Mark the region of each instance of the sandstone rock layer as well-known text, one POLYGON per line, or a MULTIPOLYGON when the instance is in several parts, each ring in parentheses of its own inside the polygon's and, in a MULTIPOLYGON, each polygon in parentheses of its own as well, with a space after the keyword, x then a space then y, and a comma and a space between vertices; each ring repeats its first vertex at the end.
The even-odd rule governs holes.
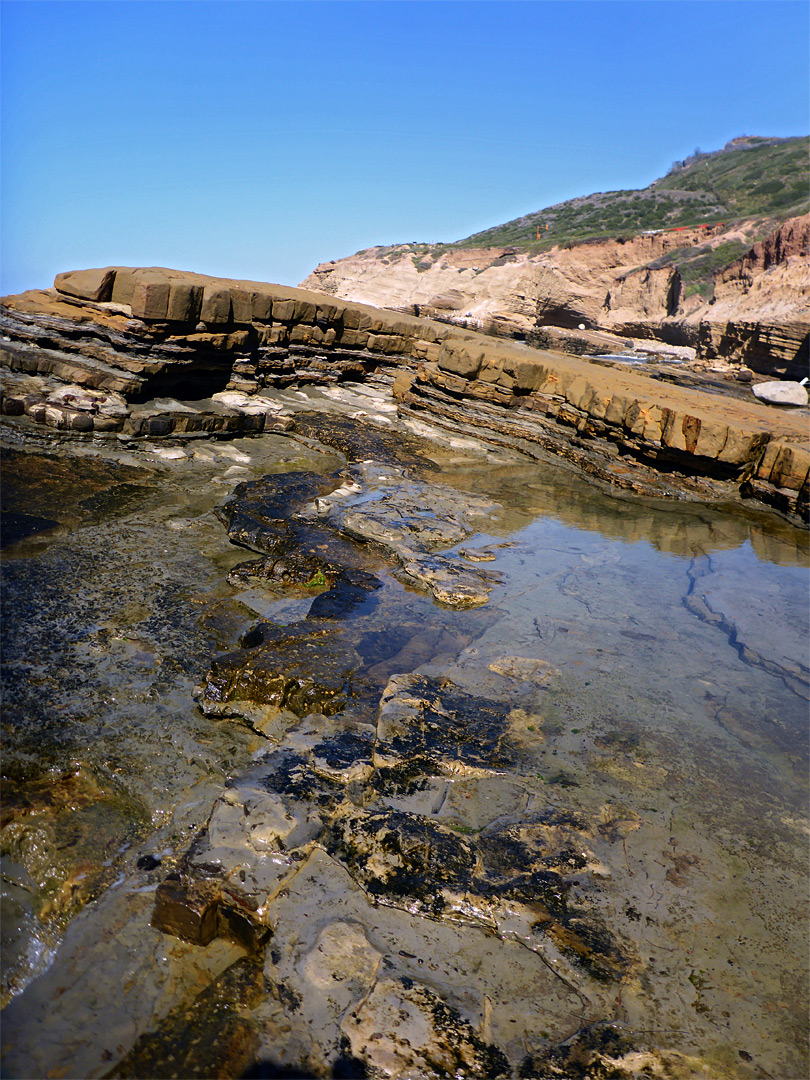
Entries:
POLYGON ((489 330, 509 336, 532 335, 543 327, 578 328, 695 347, 702 359, 721 357, 777 377, 799 378, 808 373, 808 336, 810 332, 810 216, 790 219, 715 278, 713 300, 689 293, 676 266, 677 254, 695 249, 706 258, 716 246, 740 241, 744 235, 739 227, 685 228, 617 239, 609 238, 559 246, 538 255, 512 248, 446 249, 419 258, 408 245, 372 249, 318 266, 301 284, 345 299, 406 310, 477 329, 489 330))
POLYGON ((257 432, 282 428, 265 395, 275 388, 395 375, 394 392, 404 413, 505 443, 537 457, 552 454, 565 457, 598 480, 645 494, 717 500, 748 496, 801 520, 807 516, 810 450, 805 409, 788 416, 773 406, 663 384, 637 371, 600 366, 553 350, 538 350, 426 319, 341 301, 327 295, 268 284, 220 279, 158 268, 137 269, 114 267, 59 274, 54 289, 5 298, 1 323, 4 336, 0 358, 9 372, 1 409, 11 422, 40 424, 76 438, 100 435, 192 437, 202 431, 257 432), (158 407, 154 399, 169 394, 175 400, 158 407))

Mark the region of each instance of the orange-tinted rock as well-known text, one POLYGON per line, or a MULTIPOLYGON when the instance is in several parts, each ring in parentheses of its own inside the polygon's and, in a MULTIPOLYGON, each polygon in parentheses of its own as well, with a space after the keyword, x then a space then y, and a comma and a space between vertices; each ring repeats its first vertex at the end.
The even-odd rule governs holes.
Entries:
POLYGON ((218 933, 218 908, 221 892, 219 883, 193 880, 184 880, 177 875, 166 879, 158 886, 151 923, 158 930, 198 945, 207 946, 218 933))

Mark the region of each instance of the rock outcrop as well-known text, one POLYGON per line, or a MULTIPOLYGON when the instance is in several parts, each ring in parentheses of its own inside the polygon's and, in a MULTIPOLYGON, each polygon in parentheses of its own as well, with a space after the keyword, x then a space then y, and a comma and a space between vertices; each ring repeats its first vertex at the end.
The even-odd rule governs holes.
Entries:
MULTIPOLYGON (((304 393, 263 389, 245 400, 299 400, 294 437, 240 439, 241 482, 232 492, 207 454, 236 447, 205 438, 185 465, 121 472, 115 434, 63 432, 9 415, 10 432, 77 440, 79 454, 12 453, 25 509, 59 517, 77 501, 93 514, 42 547, 17 549, 4 562, 8 733, 30 732, 14 749, 4 886, 14 890, 5 927, 21 954, 38 951, 36 899, 48 890, 67 929, 4 1012, 4 1076, 198 1076, 541 1077, 738 1077, 807 1075, 801 995, 786 993, 802 983, 803 864, 795 858, 807 757, 806 609, 796 573, 807 539, 781 523, 697 507, 665 512, 640 500, 604 498, 554 462, 547 469, 453 436, 452 449, 434 435, 446 407, 495 440, 511 423, 528 455, 555 443, 593 464, 611 440, 555 420, 552 406, 587 412, 566 378, 570 361, 617 401, 606 430, 629 441, 637 415, 619 405, 615 370, 449 335, 432 365, 403 354, 396 382, 403 412, 432 418, 431 439, 414 438, 405 422, 368 423, 369 398, 394 409, 384 383, 304 393), (497 571, 498 587, 487 604, 441 606, 394 581, 414 554, 497 571), (464 363, 467 376, 455 397, 439 385, 464 363), (765 543, 788 565, 758 566, 765 543), (18 762, 43 757, 38 784, 18 762), (733 963, 719 926, 734 924, 733 963), (132 479, 140 491, 123 513, 127 485, 132 479), (487 399, 484 372, 500 372, 487 399), (203 716, 190 714, 193 685, 203 716)), ((716 415, 709 395, 684 430, 697 449, 716 415)), ((655 470, 614 456, 615 477, 653 484, 655 470)), ((632 391, 668 391, 637 375, 632 391)), ((789 415, 754 406, 788 431, 789 415)), ((691 397, 680 389, 667 406, 682 411, 691 397)), ((9 505, 9 459, 4 455, 4 504, 9 505)))
MULTIPOLYGON (((408 246, 393 249, 373 248, 351 257, 319 265, 302 285, 342 298, 455 321, 470 328, 498 330, 506 335, 529 334, 538 326, 577 327, 580 323, 621 333, 625 324, 623 311, 630 297, 644 297, 644 304, 660 320, 663 289, 664 314, 670 314, 666 298, 672 290, 675 272, 671 269, 643 277, 647 264, 702 237, 698 230, 568 246, 537 255, 511 248, 451 249, 419 259, 408 246), (611 300, 611 289, 618 300, 611 300)), ((633 310, 633 323, 640 322, 640 311, 633 310)))
POLYGON ((810 362, 810 215, 790 220, 716 277, 714 301, 706 309, 692 313, 685 322, 698 327, 700 354, 710 358, 721 356, 742 362, 755 371, 789 379, 800 379, 808 374, 810 362))
MULTIPOLYGON (((55 288, 6 298, 0 316, 0 359, 8 371, 1 409, 10 423, 43 425, 69 437, 192 437, 203 432, 246 433, 289 428, 288 419, 279 420, 271 396, 278 387, 380 378, 392 382, 402 410, 536 455, 560 454, 599 480, 651 495, 727 500, 742 493, 799 518, 807 514, 810 453, 804 412, 788 416, 769 406, 664 384, 634 370, 599 365, 551 350, 536 350, 426 319, 341 301, 323 294, 246 281, 233 281, 162 269, 105 268, 58 275, 55 288)), ((765 271, 780 273, 785 263, 765 271)))
POLYGON ((810 216, 789 220, 716 278, 714 300, 707 302, 687 293, 676 266, 670 264, 674 252, 701 247, 709 249, 744 236, 738 228, 686 229, 566 245, 538 255, 512 248, 448 249, 420 256, 409 246, 369 249, 351 257, 319 265, 301 284, 337 297, 408 311, 507 336, 530 336, 542 327, 582 328, 696 348, 700 358, 723 358, 775 377, 800 378, 807 373, 810 326, 810 216))

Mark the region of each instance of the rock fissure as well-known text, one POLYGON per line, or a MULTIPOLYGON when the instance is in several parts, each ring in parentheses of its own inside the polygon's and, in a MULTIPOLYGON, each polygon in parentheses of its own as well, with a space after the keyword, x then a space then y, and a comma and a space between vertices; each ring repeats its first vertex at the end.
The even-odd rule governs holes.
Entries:
POLYGON ((764 656, 740 639, 740 629, 721 612, 714 610, 705 597, 697 591, 701 580, 712 574, 712 564, 709 555, 692 560, 687 569, 689 586, 683 600, 683 606, 704 623, 717 629, 727 637, 729 645, 743 664, 759 668, 780 679, 791 692, 806 700, 810 700, 810 667, 797 661, 784 664, 764 656))

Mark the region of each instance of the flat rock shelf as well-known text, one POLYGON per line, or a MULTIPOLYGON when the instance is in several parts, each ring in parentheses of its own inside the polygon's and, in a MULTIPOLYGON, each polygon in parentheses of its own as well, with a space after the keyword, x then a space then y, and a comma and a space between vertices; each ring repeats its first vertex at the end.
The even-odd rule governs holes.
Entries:
POLYGON ((340 300, 326 294, 262 283, 222 279, 162 268, 111 267, 58 274, 53 287, 4 298, 0 311, 0 365, 5 368, 2 410, 11 426, 48 428, 51 434, 76 440, 192 437, 283 430, 288 419, 268 404, 267 389, 393 379, 401 409, 449 426, 471 425, 478 435, 540 457, 563 456, 600 482, 659 498, 757 502, 806 525, 810 513, 808 409, 774 406, 718 392, 718 384, 676 385, 656 379, 656 371, 604 366, 551 349, 536 349, 427 319, 340 300))

